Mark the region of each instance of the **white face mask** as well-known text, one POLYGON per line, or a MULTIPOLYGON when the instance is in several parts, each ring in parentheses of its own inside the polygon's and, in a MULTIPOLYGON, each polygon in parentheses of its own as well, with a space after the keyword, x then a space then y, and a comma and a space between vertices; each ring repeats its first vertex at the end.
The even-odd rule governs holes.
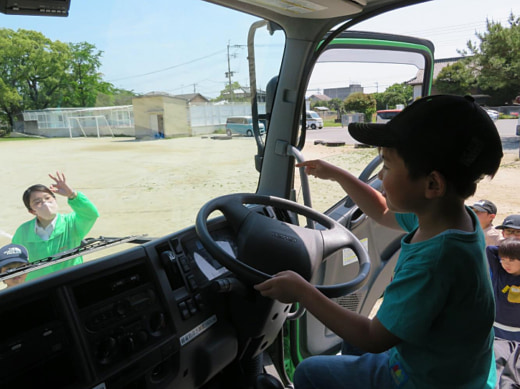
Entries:
POLYGON ((46 220, 53 220, 57 213, 58 206, 56 201, 53 199, 43 203, 36 209, 36 213, 37 217, 46 220))
POLYGON ((31 200, 31 206, 33 213, 39 220, 52 221, 55 217, 57 213, 58 205, 54 197, 46 194, 43 196, 39 196, 31 200))

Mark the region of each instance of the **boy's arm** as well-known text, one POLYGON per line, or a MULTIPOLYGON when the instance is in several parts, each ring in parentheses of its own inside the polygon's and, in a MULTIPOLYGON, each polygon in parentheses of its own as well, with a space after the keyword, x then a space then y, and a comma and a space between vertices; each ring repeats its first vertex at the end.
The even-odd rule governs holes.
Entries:
POLYGON ((305 167, 305 170, 308 175, 313 175, 318 178, 332 180, 338 182, 344 190, 364 213, 380 224, 390 228, 402 230, 395 218, 395 213, 389 210, 386 204, 386 200, 381 193, 369 185, 363 182, 349 172, 322 160, 313 160, 297 164, 296 167, 305 167))
POLYGON ((382 352, 398 344, 401 340, 386 329, 376 317, 372 320, 366 317, 345 309, 328 298, 297 274, 291 271, 285 271, 262 283, 255 285, 255 289, 259 291, 263 296, 273 298, 285 303, 291 303, 298 302, 327 327, 347 342, 367 352, 376 353, 382 352))

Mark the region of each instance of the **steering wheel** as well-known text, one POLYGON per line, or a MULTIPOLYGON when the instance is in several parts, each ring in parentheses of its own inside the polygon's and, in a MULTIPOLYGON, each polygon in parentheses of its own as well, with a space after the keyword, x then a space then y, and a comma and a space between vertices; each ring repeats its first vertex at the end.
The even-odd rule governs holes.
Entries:
POLYGON ((310 208, 295 202, 278 197, 243 193, 222 196, 209 201, 199 210, 196 220, 196 232, 204 247, 219 263, 235 274, 237 278, 246 284, 253 285, 268 279, 274 274, 284 270, 293 270, 309 281, 322 261, 337 250, 350 247, 357 256, 359 267, 358 273, 354 279, 343 284, 315 286, 323 293, 330 298, 343 296, 360 288, 366 283, 370 268, 370 261, 367 251, 358 239, 345 227, 331 218, 310 208), (216 209, 222 213, 237 236, 237 258, 233 257, 218 244, 208 230, 208 218, 216 209), (325 229, 311 229, 302 227, 276 219, 244 205, 253 204, 272 206, 278 211, 287 210, 311 219, 321 225, 325 229))

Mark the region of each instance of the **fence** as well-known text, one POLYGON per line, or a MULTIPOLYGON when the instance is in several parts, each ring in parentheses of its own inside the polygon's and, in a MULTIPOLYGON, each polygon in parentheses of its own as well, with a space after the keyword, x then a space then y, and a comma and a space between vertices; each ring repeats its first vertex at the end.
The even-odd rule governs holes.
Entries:
MULTIPOLYGON (((215 104, 211 103, 192 103, 190 106, 190 120, 192 132, 192 135, 196 135, 213 133, 217 130, 225 128, 226 119, 231 116, 251 116, 251 107, 250 103, 215 104)), ((265 103, 258 103, 258 108, 259 114, 265 113, 265 103)))
POLYGON ((25 111, 22 115, 23 121, 15 124, 15 130, 36 135, 42 135, 51 137, 82 136, 110 136, 119 135, 134 136, 135 132, 134 128, 133 105, 127 105, 125 106, 85 108, 53 108, 41 110, 25 111))

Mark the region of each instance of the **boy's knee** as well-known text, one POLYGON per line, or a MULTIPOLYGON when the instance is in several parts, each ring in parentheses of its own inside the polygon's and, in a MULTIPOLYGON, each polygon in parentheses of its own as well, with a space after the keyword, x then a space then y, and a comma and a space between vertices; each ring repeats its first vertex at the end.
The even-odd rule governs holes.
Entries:
POLYGON ((296 368, 293 379, 295 388, 300 389, 315 389, 316 385, 313 383, 313 379, 320 377, 320 371, 319 362, 319 358, 314 357, 310 357, 300 362, 296 368))
POLYGON ((311 360, 314 358, 309 358, 311 359, 306 359, 299 363, 295 371, 294 376, 294 383, 296 388, 303 389, 312 387, 310 384, 308 377, 312 376, 312 372, 314 365, 311 360))

